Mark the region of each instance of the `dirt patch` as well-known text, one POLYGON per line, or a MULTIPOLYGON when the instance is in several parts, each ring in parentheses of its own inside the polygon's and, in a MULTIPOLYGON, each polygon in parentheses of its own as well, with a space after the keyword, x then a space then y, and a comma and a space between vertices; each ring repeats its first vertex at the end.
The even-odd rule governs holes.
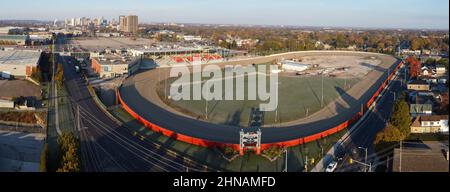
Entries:
POLYGON ((40 87, 30 82, 23 80, 0 80, 0 98, 10 98, 23 96, 24 97, 34 97, 40 100, 41 98, 41 91, 40 87))

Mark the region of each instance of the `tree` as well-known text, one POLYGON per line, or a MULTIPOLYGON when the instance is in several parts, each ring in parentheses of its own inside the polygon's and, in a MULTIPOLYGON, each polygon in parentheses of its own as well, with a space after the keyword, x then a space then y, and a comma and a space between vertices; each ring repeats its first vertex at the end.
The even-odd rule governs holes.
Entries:
POLYGON ((57 71, 55 75, 55 80, 59 86, 62 86, 63 84, 63 72, 62 65, 60 64, 56 64, 57 66, 57 71))
POLYGON ((48 150, 48 146, 47 142, 44 146, 44 148, 41 153, 40 156, 40 172, 47 172, 47 166, 48 150))
POLYGON ((441 94, 441 97, 438 108, 437 112, 440 114, 444 114, 448 115, 449 113, 449 96, 448 92, 441 94))
POLYGON ((449 65, 449 61, 448 58, 443 58, 438 61, 436 63, 440 65, 444 65, 447 70, 448 70, 449 65))
POLYGON ((397 142, 404 139, 405 137, 405 135, 396 127, 389 123, 388 123, 386 127, 381 132, 377 133, 374 143, 374 144, 378 144, 384 142, 397 142))
POLYGON ((417 57, 411 56, 407 58, 408 65, 409 69, 409 74, 411 78, 415 78, 419 76, 420 75, 421 65, 420 61, 415 58, 417 57))
POLYGON ((32 71, 32 73, 30 77, 34 80, 38 82, 38 83, 42 82, 43 78, 42 77, 42 73, 40 69, 38 68, 34 68, 32 71))
POLYGON ((410 131, 411 118, 410 115, 409 107, 407 102, 403 100, 398 100, 394 105, 392 114, 390 119, 390 123, 397 128, 398 128, 401 133, 405 136, 409 135, 410 131))
POLYGON ((234 39, 231 44, 230 49, 237 49, 238 46, 236 41, 234 39))
POLYGON ((78 141, 74 135, 75 134, 71 133, 64 132, 58 137, 57 141, 59 145, 62 156, 60 159, 61 163, 61 167, 56 171, 59 172, 79 172, 81 168, 80 159, 78 155, 79 145, 78 146, 78 141))

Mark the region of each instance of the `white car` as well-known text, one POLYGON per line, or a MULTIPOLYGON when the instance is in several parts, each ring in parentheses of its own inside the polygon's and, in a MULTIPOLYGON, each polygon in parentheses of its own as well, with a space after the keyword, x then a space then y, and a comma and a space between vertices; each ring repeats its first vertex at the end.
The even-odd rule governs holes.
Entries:
POLYGON ((326 172, 334 172, 337 167, 338 163, 335 161, 334 161, 330 163, 327 167, 325 171, 326 172))

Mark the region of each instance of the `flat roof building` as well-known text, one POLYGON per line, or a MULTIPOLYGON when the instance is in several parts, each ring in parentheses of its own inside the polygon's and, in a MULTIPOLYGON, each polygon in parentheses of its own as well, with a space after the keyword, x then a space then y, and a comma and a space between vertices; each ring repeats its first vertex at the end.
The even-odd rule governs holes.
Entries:
POLYGON ((118 56, 112 55, 108 55, 106 56, 95 58, 91 58, 91 66, 94 71, 98 74, 100 78, 110 78, 129 75, 139 70, 140 59, 132 58, 126 58, 118 56))
POLYGON ((289 60, 283 60, 285 61, 281 61, 281 66, 283 70, 292 71, 300 72, 303 71, 307 70, 309 67, 309 65, 308 64, 304 64, 297 62, 289 60))
POLYGON ((403 143, 402 149, 398 148, 394 149, 393 161, 392 170, 394 172, 449 172, 448 151, 448 141, 427 141, 423 142, 411 143, 413 142, 403 143))
POLYGON ((29 36, 27 35, 0 35, 0 45, 21 45, 21 46, 25 45, 28 40, 29 40, 29 36))
POLYGON ((38 65, 40 61, 41 56, 41 52, 37 51, 21 50, 14 50, 10 51, 0 51, 0 73, 4 76, 22 77, 26 77, 30 76, 32 72, 38 65))

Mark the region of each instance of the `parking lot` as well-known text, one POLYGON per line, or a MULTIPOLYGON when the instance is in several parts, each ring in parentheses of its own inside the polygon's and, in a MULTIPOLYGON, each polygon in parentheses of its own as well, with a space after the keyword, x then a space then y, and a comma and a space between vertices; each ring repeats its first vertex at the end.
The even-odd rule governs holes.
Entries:
POLYGON ((42 149, 44 145, 45 135, 40 133, 25 133, 5 131, 0 131, 0 172, 35 172, 39 171, 39 167, 40 155, 42 149))

